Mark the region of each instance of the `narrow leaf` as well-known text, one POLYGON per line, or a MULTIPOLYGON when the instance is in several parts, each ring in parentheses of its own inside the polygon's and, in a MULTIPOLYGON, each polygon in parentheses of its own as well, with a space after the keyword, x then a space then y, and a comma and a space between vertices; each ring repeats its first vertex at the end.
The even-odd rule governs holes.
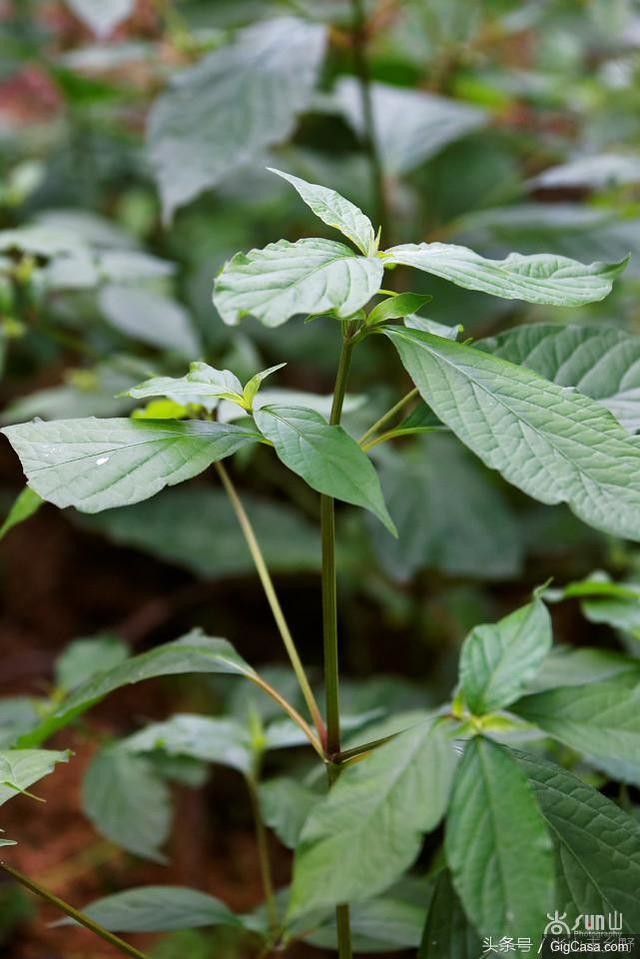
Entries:
POLYGON ((372 326, 389 320, 407 317, 417 312, 423 306, 432 300, 432 296, 412 293, 404 293, 396 296, 389 297, 377 304, 368 315, 367 323, 372 326))
POLYGON ((429 909, 417 959, 476 959, 480 953, 480 940, 470 923, 464 911, 453 886, 449 871, 445 869, 439 875, 429 909))
POLYGON ((34 490, 27 486, 21 492, 15 500, 0 529, 0 541, 4 538, 11 529, 28 519, 36 513, 44 501, 34 490))

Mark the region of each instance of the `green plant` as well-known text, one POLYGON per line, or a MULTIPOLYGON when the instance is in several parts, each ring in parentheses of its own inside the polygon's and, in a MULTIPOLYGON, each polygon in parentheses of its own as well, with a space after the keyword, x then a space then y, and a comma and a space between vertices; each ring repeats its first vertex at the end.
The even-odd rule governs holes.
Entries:
MULTIPOLYGON (((417 944, 423 928, 421 957, 473 954, 477 936, 540 939, 550 911, 581 913, 621 909, 629 931, 640 921, 634 890, 640 878, 640 827, 636 820, 579 778, 540 757, 538 743, 546 734, 620 781, 640 785, 637 662, 623 657, 613 663, 595 649, 588 660, 552 650, 552 626, 546 603, 576 595, 635 601, 636 591, 595 578, 564 592, 538 588, 529 603, 494 624, 473 627, 461 650, 457 688, 450 703, 372 720, 354 715, 348 740, 341 729, 335 515, 335 500, 365 508, 394 534, 375 464, 381 446, 415 433, 450 432, 507 481, 544 504, 566 503, 581 520, 612 535, 640 540, 640 448, 607 407, 608 395, 594 398, 581 388, 584 364, 557 383, 550 358, 542 377, 516 348, 527 327, 493 340, 459 343, 459 327, 444 327, 417 314, 429 296, 382 289, 384 269, 412 267, 469 289, 532 302, 574 307, 605 298, 626 262, 584 265, 569 258, 540 254, 489 260, 464 247, 439 243, 407 244, 380 251, 380 234, 359 208, 332 190, 283 174, 322 221, 341 231, 353 245, 320 239, 285 240, 232 257, 215 280, 214 301, 224 321, 233 325, 248 313, 272 328, 301 313, 335 323, 343 342, 329 419, 312 407, 261 402, 260 384, 280 366, 258 373, 243 384, 233 372, 194 362, 184 377, 153 377, 127 391, 128 397, 152 401, 143 417, 32 422, 3 429, 21 461, 31 491, 44 500, 90 513, 135 503, 214 465, 241 526, 297 680, 304 706, 253 669, 226 641, 196 632, 132 658, 109 638, 94 641, 89 654, 79 646, 65 663, 60 694, 20 731, 1 761, 8 763, 4 798, 28 787, 66 756, 39 749, 47 739, 118 687, 157 676, 199 672, 239 675, 270 698, 285 714, 280 720, 251 697, 241 719, 178 715, 107 748, 89 777, 135 781, 139 763, 154 790, 153 755, 230 765, 245 777, 255 817, 266 908, 247 918, 234 915, 225 905, 195 890, 148 886, 99 900, 84 911, 94 926, 122 932, 223 925, 270 948, 296 939, 335 944, 344 959, 352 953, 350 908, 359 949, 375 940, 367 907, 375 909, 385 946, 417 944), (322 711, 281 608, 257 538, 231 477, 220 461, 258 444, 271 448, 282 463, 321 496, 322 596, 326 703, 322 711), (356 440, 340 424, 353 352, 370 336, 393 344, 413 387, 356 440), (260 780, 268 750, 309 742, 328 775, 329 790, 322 794, 315 773, 302 782, 260 780), (284 898, 273 889, 265 830, 267 823, 295 852, 292 888, 284 898), (431 878, 419 891, 403 883, 424 842, 446 820, 443 848, 431 863, 431 878), (168 401, 155 419, 156 399, 168 401)), ((17 522, 35 505, 23 496, 17 507, 17 522)), ((530 335, 552 339, 558 330, 538 327, 530 335)), ((108 827, 115 838, 127 827, 115 820, 108 827)), ((106 818, 89 795, 96 819, 106 818)), ((151 835, 144 852, 158 853, 151 835)))

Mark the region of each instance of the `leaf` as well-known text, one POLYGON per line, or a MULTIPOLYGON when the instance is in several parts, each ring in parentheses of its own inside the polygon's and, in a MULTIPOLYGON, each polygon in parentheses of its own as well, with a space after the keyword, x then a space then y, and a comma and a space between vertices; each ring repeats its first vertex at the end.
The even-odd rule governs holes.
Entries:
POLYGON ((607 574, 601 571, 595 571, 583 580, 568 584, 559 591, 550 591, 555 599, 579 598, 582 613, 590 622, 607 624, 614 628, 628 633, 636 638, 640 638, 640 583, 632 581, 622 582, 613 582, 607 574))
MULTIPOLYGON (((146 886, 116 893, 94 901, 83 909, 83 913, 108 930, 116 932, 161 932, 209 926, 241 926, 241 920, 221 901, 201 891, 179 886, 146 886)), ((60 925, 74 924, 71 920, 64 920, 60 925)))
POLYGON ((535 678, 528 685, 526 692, 533 692, 570 685, 582 686, 593 682, 601 682, 622 674, 634 674, 640 681, 640 663, 616 651, 586 647, 576 648, 554 646, 535 678))
POLYGON ((640 449, 611 415, 589 398, 546 381, 533 372, 466 346, 412 330, 386 329, 385 334, 394 342, 403 362, 424 399, 436 413, 489 467, 499 470, 506 480, 545 504, 567 503, 579 518, 598 529, 630 539, 640 539, 640 449))
POLYGON ((292 17, 280 17, 255 24, 237 32, 234 42, 207 55, 195 66, 178 74, 171 88, 157 99, 151 111, 148 129, 148 153, 158 181, 166 216, 227 176, 256 161, 268 147, 286 140, 294 130, 296 119, 309 105, 325 51, 326 31, 323 26, 292 17))
POLYGON ((246 384, 243 390, 243 398, 246 409, 251 410, 260 389, 262 383, 275 372, 284 367, 286 363, 281 363, 264 370, 256 373, 246 384))
POLYGON ((540 599, 535 598, 533 602, 515 611, 495 624, 476 626, 465 639, 460 656, 460 675, 461 693, 471 712, 478 716, 502 709, 517 699, 531 680, 535 677, 552 645, 553 637, 550 617, 546 607, 540 599))
MULTIPOLYGON (((405 901, 395 898, 391 892, 383 896, 366 902, 356 903, 350 908, 350 919, 353 951, 357 953, 391 953, 409 949, 415 950, 419 943, 424 914, 424 905, 405 901)), ((326 922, 309 934, 303 937, 305 941, 319 948, 337 950, 338 944, 335 917, 331 915, 326 922)))
POLYGON ((396 264, 411 266, 449 281, 466 289, 476 290, 506 299, 518 299, 534 303, 562 306, 578 306, 603 299, 611 292, 613 281, 626 267, 628 258, 616 263, 598 262, 586 265, 565 257, 544 254, 524 255, 513 253, 503 260, 490 260, 466 247, 441 243, 402 244, 385 251, 383 258, 387 265, 396 264))
POLYGON ((197 356, 201 349, 201 342, 193 327, 191 318, 182 305, 176 301, 148 290, 126 286, 108 285, 101 290, 99 297, 99 306, 106 320, 117 329, 126 335, 160 349, 173 350, 189 358, 197 356))
POLYGON ((608 153, 589 156, 578 156, 565 163, 548 168, 533 178, 529 184, 538 189, 561 189, 581 187, 596 189, 608 188, 623 184, 636 183, 640 181, 640 160, 637 156, 608 153))
POLYGON ((119 665, 90 679, 75 689, 65 701, 35 729, 21 738, 20 746, 38 744, 85 712, 107 695, 120 687, 160 676, 194 673, 215 673, 239 675, 252 679, 256 674, 226 640, 208 637, 196 629, 179 639, 162 645, 125 661, 119 665))
POLYGON ((404 324, 407 328, 419 330, 449 339, 456 340, 464 328, 460 323, 453 326, 448 326, 415 314, 405 317, 404 324))
POLYGON ((518 751, 512 752, 528 778, 551 830, 556 853, 557 892, 554 907, 570 916, 622 912, 625 931, 630 932, 640 927, 640 902, 636 891, 640 886, 640 823, 590 786, 567 771, 554 764, 518 751))
MULTIPOLYGON (((416 90, 379 83, 371 84, 375 130, 385 170, 389 174, 407 173, 441 150, 448 144, 483 126, 487 122, 488 114, 483 110, 457 101, 416 90)), ((363 137, 367 134, 358 80, 351 78, 342 78, 337 85, 337 99, 354 129, 363 137)))
POLYGON ((264 821, 276 834, 286 848, 296 849, 301 831, 311 811, 322 797, 316 792, 297 780, 282 776, 260 784, 259 791, 260 804, 264 821))
POLYGON ((296 853, 290 911, 292 917, 345 902, 357 902, 374 896, 394 882, 415 859, 422 843, 422 836, 436 827, 446 811, 456 763, 451 724, 431 717, 397 736, 389 743, 381 746, 360 762, 344 769, 338 781, 325 798, 315 806, 302 831, 296 853))
POLYGON ((27 789, 33 784, 53 772, 57 764, 61 762, 68 762, 71 753, 67 751, 59 751, 35 749, 0 750, 0 805, 15 797, 27 789))
POLYGON ((370 510, 394 534, 395 527, 386 509, 378 476, 372 463, 357 443, 339 426, 330 424, 317 412, 299 407, 265 406, 254 412, 254 418, 259 431, 273 443, 278 457, 287 467, 300 476, 314 489, 321 493, 370 510))
POLYGON ((30 487, 43 498, 62 508, 72 505, 84 512, 97 512, 104 509, 135 503, 152 496, 166 486, 178 483, 197 475, 214 462, 232 454, 243 446, 256 441, 256 434, 234 425, 209 422, 141 421, 118 418, 101 420, 92 418, 28 423, 1 429, 19 456, 30 487))
POLYGON ((559 385, 573 387, 605 406, 631 432, 640 431, 640 338, 610 327, 598 327, 571 325, 534 324, 522 326, 488 339, 478 341, 475 346, 510 362, 527 367, 559 385))
POLYGON ((542 933, 548 911, 552 905, 554 869, 551 838, 533 791, 517 762, 505 748, 484 738, 475 738, 468 743, 456 780, 446 830, 445 849, 454 884, 465 911, 482 936, 520 935, 533 937, 542 933))
POLYGON ((11 529, 28 519, 35 514, 43 503, 43 499, 29 487, 25 487, 16 498, 12 505, 10 510, 0 528, 0 541, 4 538, 11 529))
POLYGON ((470 924, 454 889, 449 871, 445 868, 439 875, 431 902, 418 954, 418 959, 476 959, 480 952, 480 940, 470 924))
MULTIPOLYGON (((113 542, 145 551, 166 561, 183 567, 206 579, 253 575, 254 565, 227 496, 222 490, 196 486, 166 490, 154 498, 133 506, 103 512, 82 521, 88 528, 103 533, 113 542)), ((288 504, 255 498, 243 492, 242 498, 269 568, 273 573, 317 571, 320 561, 319 535, 316 529, 288 504)))
POLYGON ((106 37, 124 20, 130 16, 134 8, 135 0, 66 0, 67 4, 76 15, 90 27, 97 36, 101 38, 106 37))
POLYGON ((233 719, 211 717, 193 714, 177 714, 167 721, 154 723, 121 741, 121 748, 133 753, 142 753, 160 750, 172 756, 187 756, 201 761, 229 766, 246 776, 252 771, 253 763, 250 736, 246 729, 233 719))
POLYGON ((168 787, 161 778, 154 773, 152 765, 144 758, 127 753, 118 745, 103 749, 94 758, 83 781, 82 798, 84 811, 100 834, 135 855, 157 862, 167 861, 160 851, 170 832, 172 813, 168 787))
POLYGON ((364 256, 374 256, 377 252, 377 243, 374 228, 368 217, 354 204, 335 191, 318 184, 309 183, 300 178, 273 168, 268 168, 274 173, 291 183, 304 201, 323 222, 339 231, 354 243, 364 256))
POLYGON ((13 746, 21 735, 38 725, 39 719, 39 708, 40 704, 37 700, 22 696, 5 697, 0 700, 0 749, 8 748, 13 746))
MULTIPOLYGON (((409 317, 433 298, 429 295, 410 293, 403 293, 396 296, 388 297, 376 305, 370 312, 367 318, 367 325, 372 326, 394 319, 409 317)), ((418 322, 422 319, 417 317, 418 322)))
POLYGON ((182 404, 206 405, 208 409, 214 409, 220 397, 237 398, 242 396, 243 387, 238 378, 230 370, 219 370, 203 362, 190 363, 189 371, 185 376, 178 378, 163 376, 153 377, 129 389, 126 394, 137 399, 162 396, 182 404), (217 401, 212 404, 206 401, 217 401))
POLYGON ((129 652, 127 645, 117 636, 109 634, 93 638, 79 639, 69 644, 56 662, 56 680, 58 687, 68 692, 74 689, 97 674, 115 667, 127 659, 129 652))
POLYGON ((577 751, 586 755, 593 764, 618 779, 640 785, 640 680, 637 673, 620 674, 606 681, 582 686, 568 686, 545 691, 525 697, 511 707, 513 712, 577 751))
POLYGON ((343 319, 357 312, 379 291, 385 267, 379 257, 362 257, 342 243, 318 238, 305 238, 294 243, 284 240, 245 253, 239 253, 226 263, 214 283, 213 302, 225 324, 234 325, 245 315, 252 315, 269 327, 279 326, 293 316, 301 314, 318 315, 329 313, 343 319))

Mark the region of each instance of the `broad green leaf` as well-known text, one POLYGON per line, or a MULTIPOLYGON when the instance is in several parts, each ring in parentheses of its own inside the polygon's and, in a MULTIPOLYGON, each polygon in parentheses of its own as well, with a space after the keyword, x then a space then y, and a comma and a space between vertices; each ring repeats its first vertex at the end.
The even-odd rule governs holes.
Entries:
POLYGON ((561 306, 578 306, 603 299, 611 292, 613 281, 626 267, 627 259, 614 263, 597 262, 587 265, 568 258, 546 254, 524 255, 513 253, 502 261, 488 259, 466 247, 441 243, 402 244, 385 251, 383 258, 386 265, 396 264, 410 266, 440 277, 466 289, 476 290, 506 299, 520 299, 528 302, 561 306))
POLYGON ((12 747, 22 735, 39 724, 39 701, 25 696, 17 696, 15 697, 7 697, 0 699, 0 749, 12 747))
POLYGON ((640 785, 640 680, 637 673, 622 673, 604 682, 580 686, 560 687, 527 696, 511 707, 512 711, 572 748, 586 755, 593 764, 618 779, 640 785))
POLYGON ((197 629, 177 640, 160 646, 125 661, 117 666, 90 679, 75 689, 67 699, 35 729, 21 738, 20 746, 37 745, 72 721, 111 692, 123 686, 162 676, 192 673, 215 673, 239 675, 252 679, 255 673, 226 640, 208 637, 197 629))
POLYGON ((178 378, 163 376, 153 377, 135 386, 127 391, 127 395, 137 399, 162 396, 184 405, 192 404, 206 405, 208 409, 214 409, 218 399, 225 397, 241 398, 243 387, 238 378, 230 370, 219 370, 203 362, 195 362, 190 365, 189 371, 185 376, 178 378), (206 401, 216 401, 212 405, 206 401))
POLYGON ((614 328, 568 325, 535 324, 522 326, 488 339, 478 341, 476 346, 510 362, 527 367, 559 385, 573 387, 601 403, 632 433, 640 429, 640 338, 614 328))
POLYGON ((326 798, 315 806, 304 826, 296 852, 290 911, 292 917, 340 903, 362 901, 385 889, 411 865, 419 851, 423 835, 436 827, 446 811, 457 760, 452 738, 455 727, 445 721, 431 718, 396 736, 390 743, 381 746, 360 762, 346 768, 326 798))
MULTIPOLYGON (((114 542, 142 550, 207 578, 254 575, 255 570, 252 559, 226 495, 222 490, 198 486, 169 489, 143 503, 108 511, 83 519, 83 526, 103 533, 114 542)), ((317 570, 320 562, 319 536, 317 530, 291 507, 284 503, 255 498, 243 492, 242 498, 271 572, 304 572, 317 570)))
POLYGON ((100 308, 106 320, 117 329, 126 335, 160 349, 175 351, 188 358, 196 357, 201 352, 201 342, 193 327, 191 318, 182 305, 176 301, 148 290, 128 286, 108 285, 100 291, 99 302, 100 308))
POLYGON ((282 776, 260 784, 259 793, 261 809, 264 820, 286 847, 293 849, 297 846, 300 834, 306 820, 314 807, 322 798, 320 794, 297 780, 282 776))
POLYGON ((213 302, 225 323, 235 325, 244 315, 252 315, 269 327, 279 326, 293 316, 301 314, 320 315, 326 312, 343 319, 357 312, 378 292, 382 282, 384 268, 381 258, 360 256, 349 247, 339 242, 317 238, 305 238, 293 243, 283 239, 264 248, 237 254, 225 264, 214 283, 213 302))
POLYGON ((205 56, 197 65, 178 74, 172 86, 156 100, 151 112, 148 129, 148 153, 158 181, 166 216, 240 168, 254 163, 268 147, 286 140, 293 131, 297 117, 309 105, 325 50, 326 30, 320 25, 292 17, 282 17, 257 23, 237 33, 233 42, 205 56))
POLYGON ((39 495, 27 486, 21 492, 13 503, 10 510, 0 528, 0 540, 4 538, 11 529, 28 519, 36 513, 44 501, 39 495))
POLYGON ((409 328, 419 330, 449 339, 457 340, 464 327, 460 324, 449 326, 415 314, 410 314, 404 318, 404 325, 409 328))
POLYGON ((235 425, 210 422, 138 421, 121 418, 100 420, 91 417, 86 419, 27 423, 1 429, 19 456, 30 487, 43 498, 62 508, 72 505, 84 512, 97 512, 104 509, 135 503, 152 496, 166 486, 178 483, 197 475, 214 462, 232 454, 243 446, 256 441, 256 434, 235 425))
POLYGON ((367 319, 367 323, 372 326, 394 319, 409 317, 433 298, 429 295, 410 293, 404 293, 388 297, 376 305, 370 312, 367 319))
POLYGON ((84 811, 100 834, 121 847, 141 857, 158 862, 166 861, 160 850, 167 839, 171 828, 172 812, 168 787, 145 758, 128 753, 118 745, 102 749, 94 758, 83 781, 82 798, 84 811))
MULTIPOLYGON (((395 897, 391 889, 386 895, 365 902, 355 903, 350 910, 350 919, 353 951, 357 953, 373 954, 380 953, 393 953, 403 950, 415 950, 420 941, 425 909, 424 903, 409 902, 395 897)), ((303 937, 305 941, 319 948, 337 950, 338 946, 335 917, 331 916, 318 928, 303 937)))
POLYGON ((530 180, 532 186, 545 189, 562 189, 580 187, 587 187, 596 189, 607 188, 617 185, 640 182, 640 160, 637 156, 611 153, 603 153, 590 156, 578 156, 565 163, 548 168, 530 180))
POLYGON ((170 755, 191 757, 205 762, 226 765, 248 776, 252 768, 252 755, 250 734, 241 724, 232 719, 211 717, 194 714, 179 714, 164 722, 153 723, 121 742, 121 748, 134 753, 142 753, 161 750, 170 755))
POLYGON ((370 510, 394 534, 396 529, 385 506, 379 479, 374 466, 355 440, 350 437, 341 426, 331 425, 317 412, 299 407, 265 406, 254 412, 255 422, 261 433, 274 444, 277 455, 286 466, 301 477, 314 489, 321 493, 370 510))
POLYGON ((456 780, 447 823, 445 849, 454 884, 465 911, 481 935, 501 936, 508 935, 533 937, 542 933, 548 910, 552 908, 554 870, 551 838, 533 791, 518 763, 505 748, 485 738, 475 738, 468 743, 456 780))
POLYGON ((640 884, 640 822, 580 779, 554 764, 515 750, 516 759, 528 778, 551 830, 556 853, 557 892, 553 907, 575 919, 578 915, 622 912, 625 931, 631 932, 640 927, 640 900, 636 894, 640 884))
POLYGON ((333 190, 317 184, 310 183, 300 178, 276 169, 270 168, 271 171, 291 183, 304 201, 323 222, 339 231, 354 243, 365 256, 374 256, 377 252, 377 243, 374 228, 368 217, 353 203, 333 190))
POLYGON ((517 610, 496 623, 476 626, 466 638, 461 651, 459 672, 460 678, 460 692, 472 713, 479 716, 506 707, 520 696, 528 683, 535 677, 552 645, 553 638, 550 616, 544 603, 536 597, 531 603, 517 610))
POLYGON ((97 674, 114 668, 127 659, 129 652, 127 645, 116 636, 107 634, 93 638, 79 639, 69 644, 56 662, 56 680, 58 687, 68 692, 76 688, 97 674))
MULTIPOLYGON (((159 932, 218 925, 241 926, 241 920, 221 901, 201 891, 184 887, 168 886, 147 886, 119 892, 94 901, 83 909, 83 913, 108 930, 116 932, 159 932)), ((71 923, 65 919, 64 925, 71 923)))
POLYGON ((67 751, 59 751, 35 749, 0 750, 0 805, 19 795, 33 784, 53 772, 57 763, 68 761, 71 754, 67 751))
POLYGON ((418 955, 419 959, 476 959, 480 953, 480 939, 470 924, 454 889, 449 871, 445 868, 440 874, 437 880, 434 894, 430 905, 418 955))
POLYGON ((554 646, 535 678, 529 683, 525 692, 530 693, 565 686, 575 685, 580 686, 595 682, 601 682, 623 674, 634 674, 640 682, 640 663, 617 651, 586 647, 580 648, 561 646, 554 646))
POLYGON ((76 15, 83 21, 101 38, 108 36, 116 26, 132 14, 135 4, 135 0, 66 0, 67 4, 76 15))
POLYGON ((488 466, 501 472, 508 481, 545 504, 567 503, 579 518, 600 530, 631 539, 640 539, 640 449, 610 413, 590 398, 548 382, 533 372, 466 346, 412 330, 386 329, 386 334, 393 342, 423 398, 435 412, 488 466))
MULTIPOLYGON (((372 93, 374 122, 385 171, 390 174, 399 174, 408 172, 441 150, 448 144, 483 126, 487 121, 488 115, 484 110, 447 98, 404 87, 372 83, 372 93)), ((362 109, 362 101, 358 80, 349 77, 340 80, 337 87, 337 98, 348 119, 358 133, 366 136, 366 121, 362 109)))

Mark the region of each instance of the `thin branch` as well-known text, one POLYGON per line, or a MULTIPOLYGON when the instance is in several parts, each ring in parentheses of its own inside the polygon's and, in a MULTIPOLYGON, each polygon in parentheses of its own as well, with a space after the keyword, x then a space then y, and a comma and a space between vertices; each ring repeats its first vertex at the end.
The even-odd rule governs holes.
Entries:
POLYGON ((385 426, 396 417, 399 412, 414 399, 418 396, 418 391, 415 387, 384 414, 360 437, 359 441, 360 445, 365 445, 369 439, 379 432, 385 426))

